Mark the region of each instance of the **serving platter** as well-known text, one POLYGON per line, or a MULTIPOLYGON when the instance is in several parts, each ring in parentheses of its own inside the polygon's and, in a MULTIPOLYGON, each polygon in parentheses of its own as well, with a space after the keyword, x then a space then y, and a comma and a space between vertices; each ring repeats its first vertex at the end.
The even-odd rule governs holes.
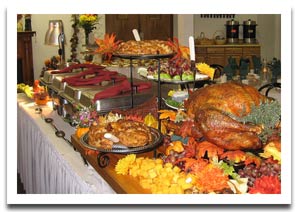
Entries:
MULTIPOLYGON (((184 110, 185 111, 186 110, 183 105, 183 103, 181 107, 173 104, 172 105, 170 101, 166 101, 169 99, 164 99, 163 97, 163 100, 166 106, 172 109, 177 110, 184 110)), ((177 101, 171 100, 175 102, 177 101)), ((178 102, 177 102, 178 104, 180 103, 178 102)))
MULTIPOLYGON (((195 79, 196 80, 183 80, 167 79, 161 79, 160 77, 160 82, 162 82, 172 84, 182 84, 191 83, 207 80, 211 79, 209 77, 209 76, 202 74, 196 74, 195 79)), ((148 75, 146 78, 149 80, 155 81, 158 82, 158 79, 153 77, 152 75, 148 75)))
POLYGON ((90 149, 93 150, 105 153, 113 153, 120 154, 135 153, 133 154, 148 152, 153 150, 157 148, 162 142, 162 135, 157 129, 149 127, 152 137, 152 142, 144 146, 136 147, 128 147, 123 145, 119 143, 115 144, 114 143, 111 149, 108 149, 100 148, 93 146, 89 145, 88 140, 88 132, 81 137, 80 141, 85 147, 90 149))
POLYGON ((174 53, 170 53, 172 54, 138 54, 140 55, 136 54, 114 54, 113 57, 116 57, 126 59, 155 59, 170 58, 174 56, 174 53))

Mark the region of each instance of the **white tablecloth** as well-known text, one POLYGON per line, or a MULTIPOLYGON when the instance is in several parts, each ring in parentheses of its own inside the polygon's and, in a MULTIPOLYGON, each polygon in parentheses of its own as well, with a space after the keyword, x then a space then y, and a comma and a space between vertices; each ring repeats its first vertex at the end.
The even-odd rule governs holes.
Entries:
MULTIPOLYGON (((26 193, 37 194, 59 194, 72 193, 70 194, 83 193, 85 194, 90 193, 111 194, 116 193, 109 185, 94 169, 91 165, 88 166, 84 165, 83 160, 79 152, 74 151, 73 147, 61 138, 56 137, 54 128, 43 120, 41 115, 35 113, 36 105, 28 98, 23 94, 18 94, 18 110, 17 114, 18 136, 18 154, 17 167, 21 177, 26 193)), ((68 123, 64 122, 60 116, 48 106, 42 106, 42 113, 45 117, 54 118, 54 124, 59 130, 63 130, 66 134, 65 138, 70 139, 70 135, 74 133, 75 129, 71 127, 68 123)))

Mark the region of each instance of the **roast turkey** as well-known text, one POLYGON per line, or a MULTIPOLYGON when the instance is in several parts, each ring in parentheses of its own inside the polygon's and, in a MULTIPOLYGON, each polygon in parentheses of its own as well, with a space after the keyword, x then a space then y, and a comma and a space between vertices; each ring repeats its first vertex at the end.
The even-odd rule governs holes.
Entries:
POLYGON ((250 149, 258 149, 262 147, 262 143, 258 136, 262 131, 262 127, 248 123, 244 124, 236 120, 236 117, 242 117, 249 114, 253 105, 258 106, 266 101, 267 97, 259 93, 257 89, 251 86, 232 82, 211 85, 199 89, 190 94, 189 99, 184 103, 187 110, 187 114, 194 119, 196 125, 207 140, 227 150, 250 149))

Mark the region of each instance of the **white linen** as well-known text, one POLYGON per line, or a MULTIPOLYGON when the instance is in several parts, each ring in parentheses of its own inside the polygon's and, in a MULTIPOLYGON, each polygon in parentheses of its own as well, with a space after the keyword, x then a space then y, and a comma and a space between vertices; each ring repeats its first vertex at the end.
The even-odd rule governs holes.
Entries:
MULTIPOLYGON (((61 138, 56 137, 54 128, 43 120, 40 114, 35 113, 36 105, 28 98, 23 94, 18 94, 18 109, 17 113, 18 125, 17 135, 18 141, 18 155, 17 165, 26 193, 33 194, 72 194, 81 193, 85 194, 89 193, 114 194, 115 192, 109 185, 96 171, 91 165, 85 166, 82 158, 79 152, 74 151, 73 147, 61 138)), ((66 134, 65 136, 69 141, 71 136, 76 130, 63 120, 59 115, 48 106, 42 106, 42 113, 45 117, 54 119, 54 124, 59 130, 63 130, 66 134)))

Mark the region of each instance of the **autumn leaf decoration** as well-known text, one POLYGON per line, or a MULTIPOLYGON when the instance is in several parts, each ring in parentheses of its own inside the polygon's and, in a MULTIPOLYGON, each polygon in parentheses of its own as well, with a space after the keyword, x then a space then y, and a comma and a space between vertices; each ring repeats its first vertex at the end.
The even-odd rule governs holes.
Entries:
POLYGON ((175 111, 169 110, 161 110, 159 111, 160 115, 159 118, 162 119, 168 119, 168 117, 171 121, 175 121, 177 113, 175 111))
POLYGON ((170 110, 164 109, 166 110, 159 110, 158 112, 160 113, 159 118, 162 119, 169 119, 171 121, 176 122, 174 123, 180 122, 186 119, 187 115, 186 113, 181 110, 176 111, 170 110))
POLYGON ((175 52, 176 52, 175 56, 169 60, 176 61, 176 65, 180 65, 179 64, 182 60, 182 58, 189 60, 190 58, 190 54, 189 47, 185 46, 181 46, 179 43, 178 38, 174 37, 173 40, 173 42, 170 38, 167 43, 172 49, 174 53, 175 52))
POLYGON ((259 167, 261 163, 261 159, 257 156, 249 152, 244 152, 240 150, 235 150, 237 151, 228 151, 224 153, 220 156, 220 159, 225 159, 231 163, 236 163, 234 164, 243 163, 243 161, 245 165, 254 164, 258 167, 259 167))
POLYGON ((281 192, 281 183, 277 176, 263 176, 261 177, 256 179, 254 183, 254 186, 249 188, 249 193, 252 194, 280 194, 281 192))
POLYGON ((95 39, 96 44, 100 47, 94 51, 97 53, 101 53, 104 54, 108 61, 109 62, 110 62, 113 54, 118 48, 118 45, 122 42, 119 40, 120 41, 115 41, 116 36, 113 32, 112 34, 106 34, 104 35, 104 39, 100 39, 96 38, 95 39))
POLYGON ((237 151, 228 151, 224 153, 219 157, 222 159, 226 159, 226 160, 231 162, 236 163, 244 162, 246 158, 246 156, 245 152, 240 150, 235 150, 237 151))
POLYGON ((197 146, 197 158, 205 157, 206 153, 209 159, 216 158, 224 152, 224 149, 221 148, 215 145, 214 144, 207 141, 202 141, 204 142, 200 142, 197 146))

